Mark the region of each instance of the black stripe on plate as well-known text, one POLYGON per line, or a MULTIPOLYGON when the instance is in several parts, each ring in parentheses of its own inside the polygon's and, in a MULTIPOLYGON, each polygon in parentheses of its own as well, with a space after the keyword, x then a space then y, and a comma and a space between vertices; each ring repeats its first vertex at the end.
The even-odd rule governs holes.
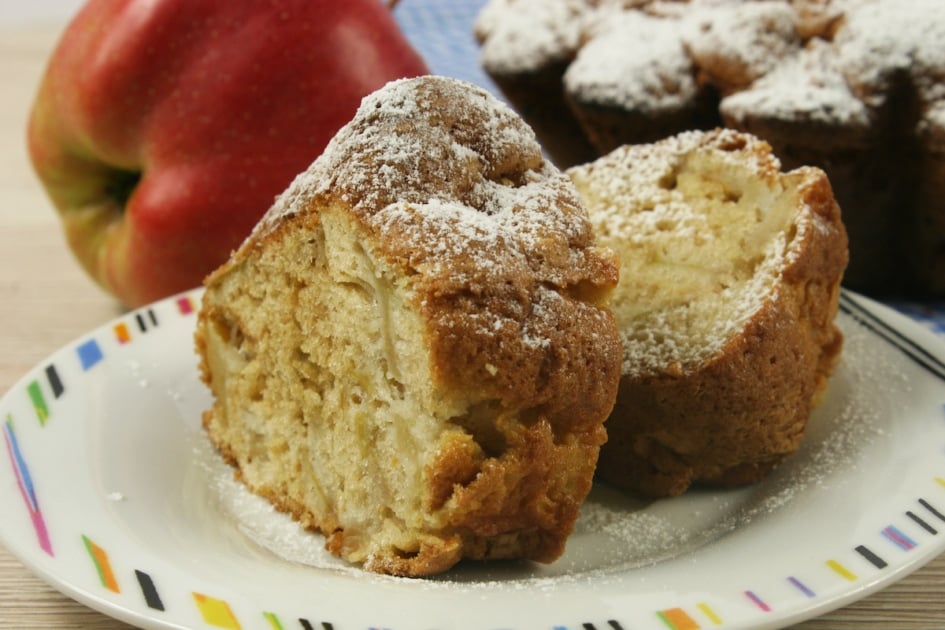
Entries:
POLYGON ((161 611, 165 610, 164 605, 159 595, 152 579, 147 573, 136 569, 135 574, 147 604, 150 608, 161 611))
POLYGON ((927 510, 941 521, 945 522, 945 514, 943 514, 924 499, 919 499, 919 503, 927 510))
POLYGON ((854 548, 857 552, 877 568, 882 569, 887 567, 888 563, 865 546, 861 545, 854 548))
POLYGON ((57 371, 54 365, 50 364, 45 369, 45 373, 54 397, 57 399, 64 393, 64 387, 57 371))
POLYGON ((839 308, 842 311, 850 316, 863 326, 901 351, 915 362, 940 379, 945 380, 945 362, 934 356, 913 340, 891 326, 852 297, 849 292, 841 291, 839 308))
POLYGON ((906 514, 910 519, 922 527, 924 530, 933 535, 937 535, 937 530, 930 525, 925 521, 911 511, 907 511, 906 514))

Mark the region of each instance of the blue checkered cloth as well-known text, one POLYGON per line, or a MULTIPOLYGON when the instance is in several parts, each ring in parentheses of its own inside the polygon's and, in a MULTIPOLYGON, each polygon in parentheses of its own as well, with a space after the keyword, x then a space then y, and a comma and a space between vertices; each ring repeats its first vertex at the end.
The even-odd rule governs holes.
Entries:
MULTIPOLYGON (((405 34, 425 60, 434 74, 462 79, 485 88, 500 98, 504 98, 496 86, 482 69, 479 63, 479 48, 473 33, 473 25, 476 17, 487 0, 400 0, 394 14, 405 34)), ((895 300, 884 302, 945 338, 945 301, 916 302, 912 301, 895 300)))
POLYGON ((473 23, 487 0, 401 0, 393 13, 405 34, 425 60, 433 74, 462 79, 485 88, 497 96, 503 96, 481 68, 479 61, 479 49, 473 33, 473 23))

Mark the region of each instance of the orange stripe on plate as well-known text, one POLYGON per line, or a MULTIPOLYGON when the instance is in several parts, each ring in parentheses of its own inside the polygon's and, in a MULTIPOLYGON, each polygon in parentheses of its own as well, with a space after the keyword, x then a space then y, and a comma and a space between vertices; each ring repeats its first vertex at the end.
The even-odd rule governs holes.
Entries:
POLYGON ((129 331, 125 323, 119 323, 114 326, 115 335, 120 344, 124 344, 129 342, 131 338, 129 331))
POLYGON ((681 608, 676 608, 672 609, 664 610, 658 613, 661 619, 673 630, 699 630, 700 626, 681 608))
POLYGON ((116 593, 120 593, 120 589, 109 561, 107 552, 86 536, 84 534, 82 538, 86 548, 90 555, 96 568, 103 586, 109 590, 116 593))

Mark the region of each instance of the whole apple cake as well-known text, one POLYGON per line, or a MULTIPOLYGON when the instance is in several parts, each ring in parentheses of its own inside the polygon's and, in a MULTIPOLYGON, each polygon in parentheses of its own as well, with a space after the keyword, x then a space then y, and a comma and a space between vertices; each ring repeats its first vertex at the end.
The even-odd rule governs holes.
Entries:
POLYGON ((835 324, 841 278, 847 262, 847 237, 829 182, 820 169, 805 167, 784 174, 769 145, 752 136, 729 129, 710 132, 687 132, 652 144, 623 147, 595 161, 568 171, 586 205, 600 243, 617 251, 623 264, 612 302, 625 349, 617 403, 607 423, 608 441, 601 450, 597 475, 605 482, 650 496, 675 496, 695 484, 735 485, 757 481, 799 446, 811 414, 840 355, 843 337, 835 324))
POLYGON ((323 154, 283 194, 232 258, 208 277, 195 337, 203 376, 215 399, 203 418, 207 433, 248 487, 326 538, 326 547, 337 556, 375 572, 417 577, 446 570, 461 559, 524 558, 547 562, 559 557, 590 486, 620 377, 621 342, 612 313, 603 305, 617 282, 617 262, 610 252, 596 247, 590 223, 570 180, 544 159, 530 127, 487 92, 453 79, 425 77, 394 82, 365 99, 354 119, 337 134, 323 154))
POLYGON ((622 145, 652 142, 687 130, 726 127, 749 132, 769 142, 787 169, 813 165, 826 171, 848 228, 851 260, 844 281, 848 287, 877 295, 945 295, 945 14, 940 0, 517 0, 489 0, 476 23, 483 67, 536 131, 543 145, 561 168, 587 162, 622 145))

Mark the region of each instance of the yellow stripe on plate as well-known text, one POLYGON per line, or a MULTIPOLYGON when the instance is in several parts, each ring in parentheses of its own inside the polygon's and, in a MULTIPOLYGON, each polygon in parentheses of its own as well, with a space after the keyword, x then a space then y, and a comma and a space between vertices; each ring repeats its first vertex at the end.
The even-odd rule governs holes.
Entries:
POLYGON ((207 623, 214 626, 234 630, 240 630, 240 625, 226 602, 194 591, 193 595, 202 616, 207 623))
POLYGON ((834 560, 828 560, 826 564, 829 567, 845 579, 852 582, 857 580, 857 576, 852 572, 838 562, 834 560))

